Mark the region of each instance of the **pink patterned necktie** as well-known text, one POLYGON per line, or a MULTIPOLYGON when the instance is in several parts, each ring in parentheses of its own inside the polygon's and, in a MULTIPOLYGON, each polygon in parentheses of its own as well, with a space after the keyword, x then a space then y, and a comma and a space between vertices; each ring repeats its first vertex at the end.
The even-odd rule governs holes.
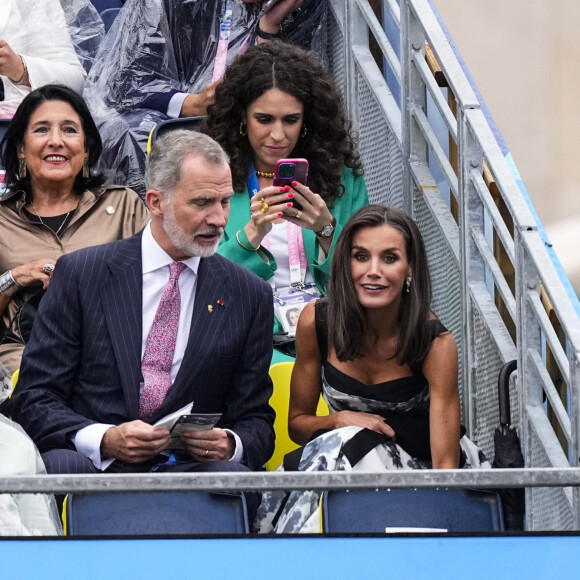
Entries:
POLYGON ((181 273, 186 267, 185 263, 175 262, 170 264, 170 279, 164 290, 147 339, 142 364, 142 372, 144 379, 144 387, 140 395, 139 414, 140 418, 147 419, 159 408, 172 384, 171 377, 171 371, 179 322, 180 308, 180 294, 178 280, 181 273))

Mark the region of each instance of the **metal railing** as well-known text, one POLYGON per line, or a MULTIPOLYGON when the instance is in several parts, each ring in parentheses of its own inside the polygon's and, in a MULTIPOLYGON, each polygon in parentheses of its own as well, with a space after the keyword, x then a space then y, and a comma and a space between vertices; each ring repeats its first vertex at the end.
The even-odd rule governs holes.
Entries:
MULTIPOLYGON (((526 465, 531 468, 561 468, 579 465, 580 403, 579 399, 580 321, 538 231, 537 224, 484 114, 477 97, 429 0, 383 0, 383 27, 365 0, 331 0, 335 31, 334 49, 335 77, 344 88, 345 99, 359 134, 370 199, 404 208, 416 219, 426 241, 434 285, 433 309, 456 337, 460 356, 460 383, 464 423, 470 436, 492 458, 494 427, 498 425, 497 376, 502 363, 517 357, 519 369, 510 389, 513 422, 521 432, 526 465), (369 36, 373 36, 384 55, 384 76, 369 51, 369 36), (396 28, 399 33, 392 43, 383 30, 396 28)), ((527 529, 579 529, 580 499, 577 488, 527 491, 527 529)))

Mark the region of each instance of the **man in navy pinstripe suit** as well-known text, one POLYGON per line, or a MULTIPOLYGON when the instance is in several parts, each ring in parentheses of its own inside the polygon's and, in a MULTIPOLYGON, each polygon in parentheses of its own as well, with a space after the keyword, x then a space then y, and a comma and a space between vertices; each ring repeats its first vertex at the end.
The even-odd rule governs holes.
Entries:
POLYGON ((272 350, 273 306, 270 286, 250 272, 215 253, 229 216, 232 182, 226 154, 210 137, 189 131, 175 131, 160 139, 152 148, 146 176, 148 191, 146 199, 152 215, 151 223, 135 237, 110 244, 88 248, 62 257, 57 264, 47 292, 42 301, 22 363, 19 381, 13 400, 13 415, 37 444, 50 473, 148 471, 163 463, 163 469, 207 471, 260 469, 269 458, 274 447, 273 412, 268 402, 273 388, 268 373, 272 350), (141 364, 151 326, 169 276, 169 265, 175 262, 186 264, 178 279, 181 302, 169 387, 159 407, 147 419, 139 418, 139 404, 144 382, 141 364), (170 432, 151 426, 159 419, 193 402, 193 413, 222 413, 217 426, 209 431, 189 431, 182 438, 186 449, 176 467, 166 464, 170 432))

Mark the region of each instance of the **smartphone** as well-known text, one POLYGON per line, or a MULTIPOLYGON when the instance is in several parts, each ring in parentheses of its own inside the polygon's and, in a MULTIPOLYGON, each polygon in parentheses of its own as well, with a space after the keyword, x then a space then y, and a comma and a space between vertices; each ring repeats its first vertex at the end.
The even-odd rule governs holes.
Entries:
MULTIPOLYGON (((275 170, 275 174, 273 182, 273 186, 283 186, 290 185, 292 181, 296 181, 302 184, 306 185, 308 177, 309 162, 303 158, 290 158, 288 159, 282 159, 278 160, 275 170)), ((301 211, 303 208, 297 201, 293 201, 293 207, 301 211)))

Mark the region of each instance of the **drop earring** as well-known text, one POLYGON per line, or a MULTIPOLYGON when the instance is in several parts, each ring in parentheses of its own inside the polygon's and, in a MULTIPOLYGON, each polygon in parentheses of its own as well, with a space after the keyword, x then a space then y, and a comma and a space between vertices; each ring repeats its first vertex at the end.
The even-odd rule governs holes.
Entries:
POLYGON ((19 178, 24 180, 27 176, 27 172, 26 159, 24 158, 19 158, 19 178))
POLYGON ((90 172, 89 167, 88 158, 85 158, 83 162, 82 175, 82 177, 86 179, 90 177, 90 172))
POLYGON ((412 277, 407 277, 405 281, 406 288, 406 292, 409 294, 412 281, 412 277))
POLYGON ((245 123, 243 122, 241 122, 239 128, 239 134, 242 136, 247 136, 247 128, 245 123))
POLYGON ((306 125, 304 123, 303 125, 300 133, 300 137, 303 138, 304 138, 307 136, 308 130, 306 125))

